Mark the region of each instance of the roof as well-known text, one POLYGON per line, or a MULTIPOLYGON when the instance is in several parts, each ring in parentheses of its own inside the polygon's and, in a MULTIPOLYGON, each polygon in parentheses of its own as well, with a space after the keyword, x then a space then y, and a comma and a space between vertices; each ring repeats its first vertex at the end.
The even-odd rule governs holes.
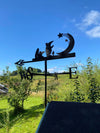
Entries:
POLYGON ((100 133, 100 104, 84 103, 66 102, 50 102, 47 106, 42 119, 36 133, 100 133))

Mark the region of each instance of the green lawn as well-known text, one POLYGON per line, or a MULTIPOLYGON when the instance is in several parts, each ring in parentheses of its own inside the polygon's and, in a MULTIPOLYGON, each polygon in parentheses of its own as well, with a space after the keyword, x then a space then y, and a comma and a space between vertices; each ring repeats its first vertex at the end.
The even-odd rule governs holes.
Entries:
MULTIPOLYGON (((24 105, 25 111, 22 115, 22 117, 20 113, 17 120, 16 121, 16 116, 13 115, 13 108, 11 107, 9 108, 10 116, 10 121, 11 125, 10 126, 10 131, 8 132, 13 133, 35 133, 36 130, 39 124, 43 114, 44 110, 44 97, 43 99, 44 95, 44 80, 43 76, 36 76, 35 75, 34 80, 31 85, 32 89, 36 88, 37 82, 38 84, 38 79, 42 80, 41 81, 41 91, 38 93, 34 95, 29 97, 25 102, 24 105), (12 122, 13 121, 15 122, 12 122)), ((48 77, 48 89, 49 87, 49 86, 53 84, 57 84, 56 88, 59 88, 56 90, 61 90, 62 93, 62 90, 66 89, 65 87, 67 78, 68 77, 64 75, 63 82, 62 80, 62 76, 59 76, 59 80, 57 81, 54 80, 54 77, 48 77), (63 89, 58 89, 61 88, 63 89)), ((0 100, 0 122, 3 123, 2 119, 5 119, 1 117, 4 116, 5 112, 7 112, 8 104, 7 99, 5 98, 1 99, 0 100)), ((2 127, 0 129, 0 133, 6 133, 6 128, 2 127)), ((63 97, 60 99, 63 100, 63 97)))
MULTIPOLYGON (((17 120, 16 121, 16 117, 13 115, 12 115, 13 113, 12 112, 13 108, 8 109, 10 110, 10 115, 11 115, 10 119, 12 119, 9 121, 13 121, 13 120, 15 121, 11 123, 10 133, 35 133, 36 130, 38 126, 44 111, 43 99, 40 97, 34 96, 30 96, 25 102, 24 106, 25 110, 25 111, 22 115, 22 117, 20 114, 17 120)), ((7 110, 8 106, 7 100, 5 99, 1 100, 3 99, 0 99, 0 120, 2 123, 2 114, 7 110)), ((0 133, 6 133, 6 129, 4 128, 0 128, 0 133)))
MULTIPOLYGON (((16 120, 16 116, 14 116, 12 107, 9 108, 10 120, 10 124, 11 122, 9 133, 35 133, 38 126, 42 117, 44 110, 44 89, 45 81, 43 76, 34 76, 34 79, 32 83, 31 81, 31 85, 32 93, 30 97, 26 100, 24 104, 25 112, 24 111, 21 115, 20 113, 18 117, 16 120), (40 88, 37 92, 36 89, 37 85, 40 79, 41 83, 40 81, 40 88)), ((78 97, 77 93, 74 92, 76 87, 75 88, 75 83, 74 79, 69 79, 69 75, 58 75, 58 80, 54 80, 54 77, 48 76, 47 82, 48 81, 47 87, 48 91, 47 90, 48 101, 56 100, 57 101, 70 101, 72 102, 71 94, 75 95, 76 97, 76 98, 78 97)), ((86 76, 82 75, 78 78, 80 85, 78 89, 80 96, 82 95, 80 94, 84 94, 84 100, 81 102, 91 102, 90 98, 89 100, 88 97, 89 91, 88 80, 86 80, 86 76)), ((6 97, 2 99, 0 99, 0 123, 3 123, 4 125, 4 121, 2 120, 4 115, 7 110, 8 107, 8 103, 6 97)), ((0 126, 0 133, 8 133, 4 127, 0 126)), ((100 100, 98 100, 97 103, 100 103, 100 100)), ((100 84, 98 81, 98 85, 100 84)), ((7 120, 6 118, 5 122, 7 120)), ((100 94, 100 89, 99 92, 100 94)), ((76 100, 77 103, 77 99, 76 100)), ((7 127, 6 125, 5 127, 7 127)), ((7 125, 7 122, 6 123, 7 125)))

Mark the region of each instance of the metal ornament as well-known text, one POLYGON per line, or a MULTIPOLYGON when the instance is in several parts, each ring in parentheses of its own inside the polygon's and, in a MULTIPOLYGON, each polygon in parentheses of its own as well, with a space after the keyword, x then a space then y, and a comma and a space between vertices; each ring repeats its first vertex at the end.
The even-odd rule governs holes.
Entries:
MULTIPOLYGON (((67 42, 69 39, 69 44, 67 48, 63 51, 58 53, 57 52, 55 56, 54 54, 55 54, 54 50, 53 52, 52 49, 54 46, 55 45, 50 45, 55 41, 51 41, 45 44, 46 46, 46 57, 43 56, 44 51, 40 51, 38 47, 35 53, 35 58, 34 58, 30 61, 19 60, 19 61, 14 64, 16 64, 20 66, 24 65, 24 63, 29 63, 33 62, 44 61, 45 63, 45 73, 43 74, 34 73, 33 70, 33 68, 31 67, 28 68, 25 74, 25 72, 20 73, 21 77, 21 79, 25 78, 26 80, 26 78, 30 80, 32 80, 33 76, 36 75, 41 75, 45 76, 45 108, 47 104, 47 76, 52 76, 56 75, 56 79, 57 77, 57 75, 60 74, 69 74, 69 78, 72 79, 73 79, 72 75, 74 74, 72 73, 76 74, 76 71, 73 72, 72 69, 74 69, 72 68, 77 69, 77 67, 71 67, 69 68, 69 72, 61 73, 52 73, 48 74, 47 71, 47 60, 51 60, 58 59, 66 58, 75 57, 75 53, 70 53, 74 46, 75 41, 74 40, 73 36, 71 34, 67 33, 60 33, 56 36, 58 36, 58 39, 62 37, 67 37, 67 39, 65 41, 67 42)), ((77 78, 76 76, 75 78, 77 78)))
POLYGON ((74 38, 72 36, 72 34, 71 36, 68 32, 67 34, 64 34, 62 35, 68 37, 69 41, 70 40, 68 48, 63 51, 64 52, 56 53, 63 56, 66 55, 73 49, 74 45, 74 38))

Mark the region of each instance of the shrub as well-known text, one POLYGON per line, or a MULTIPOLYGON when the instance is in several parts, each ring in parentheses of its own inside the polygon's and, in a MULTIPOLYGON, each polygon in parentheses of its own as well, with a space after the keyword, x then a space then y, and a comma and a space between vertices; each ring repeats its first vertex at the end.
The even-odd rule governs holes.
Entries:
POLYGON ((19 115, 12 119, 11 118, 10 109, 9 106, 6 110, 6 112, 2 113, 2 117, 0 119, 1 119, 0 124, 0 128, 5 128, 6 129, 6 133, 10 133, 10 130, 14 122, 20 120, 20 119, 22 116, 23 115, 19 115))
POLYGON ((51 90, 48 92, 47 99, 48 102, 54 101, 57 101, 58 100, 58 96, 56 91, 54 91, 51 90))
POLYGON ((48 86, 48 90, 47 99, 48 102, 53 101, 57 101, 58 100, 57 87, 58 83, 59 85, 58 81, 52 81, 52 79, 48 86))
POLYGON ((10 79, 9 85, 11 89, 12 87, 12 91, 10 93, 9 91, 8 101, 10 104, 10 105, 14 107, 14 112, 17 113, 22 112, 24 109, 24 102, 28 97, 31 91, 30 86, 30 82, 29 81, 24 79, 21 81, 18 79, 12 79, 11 81, 10 79))
POLYGON ((38 91, 42 90, 41 89, 41 85, 40 87, 41 83, 41 80, 39 80, 36 86, 36 90, 35 90, 38 94, 38 91))
POLYGON ((100 94, 99 96, 100 89, 98 85, 97 86, 97 82, 94 72, 94 66, 92 62, 92 60, 89 56, 87 60, 87 65, 86 70, 88 78, 89 86, 88 95, 89 93, 89 99, 90 99, 92 103, 96 103, 97 100, 100 99, 100 94))
POLYGON ((74 85, 75 87, 74 91, 70 93, 70 98, 71 100, 76 102, 80 102, 84 100, 84 94, 81 93, 80 88, 80 84, 78 80, 79 79, 75 79, 74 81, 74 85))

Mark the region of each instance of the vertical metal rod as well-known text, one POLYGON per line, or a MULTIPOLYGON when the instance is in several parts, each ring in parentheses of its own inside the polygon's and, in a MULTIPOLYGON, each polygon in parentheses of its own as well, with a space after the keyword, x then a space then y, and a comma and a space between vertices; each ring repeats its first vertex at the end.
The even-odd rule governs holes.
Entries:
POLYGON ((47 60, 45 60, 45 108, 47 104, 47 60))
POLYGON ((71 80, 72 76, 71 67, 70 69, 69 67, 69 77, 71 80))

